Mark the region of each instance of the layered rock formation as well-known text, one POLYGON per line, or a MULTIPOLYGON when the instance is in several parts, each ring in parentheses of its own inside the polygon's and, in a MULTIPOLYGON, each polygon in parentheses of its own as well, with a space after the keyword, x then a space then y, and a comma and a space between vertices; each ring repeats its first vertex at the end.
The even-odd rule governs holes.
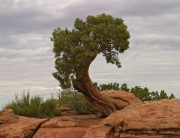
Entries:
MULTIPOLYGON (((56 117, 49 120, 45 119, 40 119, 30 118, 14 115, 13 111, 9 109, 0 112, 0 138, 52 138, 50 137, 57 138, 180 138, 180 99, 165 99, 160 101, 146 102, 142 103, 141 101, 129 98, 129 100, 122 100, 122 92, 120 97, 116 93, 112 94, 113 92, 108 93, 111 97, 115 97, 117 103, 119 102, 124 103, 124 107, 122 106, 123 109, 113 113, 108 117, 104 119, 98 118, 94 115, 79 115, 75 112, 69 112, 63 113, 63 116, 56 117)), ((134 97, 127 94, 127 97, 134 97)), ((123 92, 125 97, 126 93, 123 92)))
POLYGON ((180 99, 174 99, 166 99, 158 101, 148 102, 146 102, 142 104, 135 104, 127 107, 122 110, 114 112, 108 117, 104 119, 101 123, 102 126, 107 126, 111 127, 114 134, 114 137, 127 138, 131 137, 134 138, 180 138, 180 99))
POLYGON ((43 123, 48 119, 39 119, 31 118, 20 116, 18 116, 14 115, 14 111, 10 109, 6 109, 8 110, 1 111, 0 114, 0 138, 32 138, 32 137, 34 134, 38 130, 42 123, 43 123))
POLYGON ((97 119, 95 115, 72 115, 68 116, 62 116, 53 118, 43 124, 41 127, 33 137, 34 138, 52 138, 50 137, 57 138, 83 138, 83 137, 90 126, 93 126, 98 124, 103 120, 99 118, 98 117, 97 119))
POLYGON ((107 90, 100 92, 103 94, 101 95, 107 96, 113 99, 120 108, 119 110, 120 110, 130 105, 138 103, 142 103, 142 101, 136 97, 133 93, 122 91, 124 90, 107 90))
POLYGON ((50 119, 51 120, 45 119, 41 119, 31 118, 20 116, 14 115, 14 114, 13 110, 9 109, 3 110, 5 111, 0 112, 0 138, 83 138, 83 137, 90 126, 98 125, 102 120, 102 118, 98 118, 94 115, 76 115, 76 112, 69 112, 67 111, 64 116, 61 116, 50 119))

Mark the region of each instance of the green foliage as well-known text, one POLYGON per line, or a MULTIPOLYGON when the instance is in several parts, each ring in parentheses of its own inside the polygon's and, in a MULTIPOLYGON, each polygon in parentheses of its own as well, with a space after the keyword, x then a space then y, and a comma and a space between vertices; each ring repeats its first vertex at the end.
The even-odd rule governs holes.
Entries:
POLYGON ((168 97, 170 99, 175 98, 174 94, 170 93, 172 94, 168 97))
POLYGON ((53 75, 60 83, 60 85, 63 89, 70 88, 72 83, 70 82, 74 82, 82 77, 82 72, 87 69, 88 69, 91 62, 95 59, 98 54, 102 53, 108 63, 114 64, 118 67, 121 67, 121 65, 118 58, 118 54, 123 52, 129 48, 129 43, 128 39, 130 38, 129 32, 127 30, 127 26, 123 22, 122 18, 115 18, 110 15, 103 14, 96 16, 87 16, 86 21, 81 20, 77 17, 74 23, 74 28, 71 30, 66 29, 64 30, 60 28, 55 29, 50 40, 54 42, 54 46, 53 51, 55 55, 55 67, 57 71, 53 75))
POLYGON ((93 83, 95 87, 98 91, 109 90, 113 89, 114 90, 120 90, 119 84, 117 83, 112 83, 104 84, 100 84, 99 87, 96 81, 95 83, 93 83))
POLYGON ((70 90, 71 89, 65 89, 63 90, 58 93, 59 105, 61 106, 70 108, 71 110, 75 110, 80 114, 90 114, 96 112, 93 109, 88 106, 84 99, 83 95, 80 93, 75 92, 70 90))
POLYGON ((35 96, 30 98, 30 96, 29 92, 25 93, 24 91, 20 99, 17 93, 15 96, 15 100, 12 100, 9 104, 5 105, 5 108, 3 109, 13 109, 15 114, 18 115, 30 117, 41 118, 46 118, 46 117, 50 118, 52 117, 61 115, 59 110, 56 110, 56 100, 52 97, 49 99, 45 101, 43 101, 42 97, 38 96, 35 96))
POLYGON ((121 87, 119 87, 120 85, 118 83, 114 83, 104 84, 99 85, 97 84, 99 83, 95 82, 93 83, 96 88, 98 91, 109 90, 113 89, 114 90, 123 90, 127 92, 131 92, 132 93, 141 100, 144 101, 151 101, 165 99, 169 98, 167 99, 175 98, 175 97, 171 92, 171 94, 169 97, 164 90, 161 90, 160 95, 158 91, 154 92, 149 92, 149 89, 147 87, 143 88, 140 87, 142 86, 135 86, 135 87, 130 89, 128 88, 126 83, 122 84, 121 87))
POLYGON ((139 86, 135 86, 135 87, 131 89, 131 93, 132 93, 141 100, 144 101, 151 101, 150 93, 148 89, 148 88, 145 87, 144 89, 139 86))
POLYGON ((175 97, 171 92, 171 94, 169 97, 164 90, 161 90, 160 95, 158 91, 154 92, 149 92, 148 88, 144 87, 146 88, 142 88, 139 86, 135 86, 135 87, 131 89, 131 92, 137 97, 141 100, 144 101, 151 101, 164 99, 168 99, 175 98, 175 97))
POLYGON ((129 92, 130 89, 128 88, 126 83, 125 83, 121 85, 120 90, 125 90, 123 91, 129 92))

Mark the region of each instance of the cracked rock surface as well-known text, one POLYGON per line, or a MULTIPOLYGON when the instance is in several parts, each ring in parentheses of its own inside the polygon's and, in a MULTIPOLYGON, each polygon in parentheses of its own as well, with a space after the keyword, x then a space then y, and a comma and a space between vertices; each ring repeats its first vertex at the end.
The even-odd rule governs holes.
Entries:
POLYGON ((130 138, 128 137, 135 138, 165 138, 167 137, 180 138, 180 99, 173 98, 175 99, 165 99, 158 101, 148 102, 137 104, 131 105, 119 111, 117 111, 113 113, 108 117, 104 119, 101 123, 101 125, 106 125, 110 126, 114 129, 114 133, 120 137, 121 138, 130 138))
POLYGON ((6 110, 0 112, 0 138, 31 138, 34 134, 38 130, 42 123, 43 123, 48 119, 39 119, 26 117, 22 116, 18 116, 14 114, 14 111, 10 109, 6 109, 6 110))
MULTIPOLYGON (((164 99, 159 101, 147 102, 142 103, 137 100, 135 100, 132 104, 129 99, 134 96, 127 96, 130 97, 127 101, 123 101, 126 106, 127 102, 129 105, 124 108, 113 113, 106 118, 98 118, 94 115, 78 115, 75 111, 70 111, 62 112, 62 116, 56 117, 49 120, 47 119, 43 119, 31 118, 20 116, 14 115, 13 110, 9 109, 0 112, 0 138, 63 138, 180 138, 180 99, 164 99)), ((119 97, 121 98, 117 98, 118 94, 113 97, 117 100, 122 100, 120 99, 126 95, 125 93, 119 97)), ((112 93, 107 93, 112 96, 112 93)), ((116 101, 121 103, 122 101, 116 101)))

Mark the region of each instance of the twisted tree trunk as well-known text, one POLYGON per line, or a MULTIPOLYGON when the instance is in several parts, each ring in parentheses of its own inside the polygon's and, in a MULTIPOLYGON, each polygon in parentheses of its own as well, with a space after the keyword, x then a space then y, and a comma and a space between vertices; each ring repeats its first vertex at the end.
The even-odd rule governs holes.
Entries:
POLYGON ((84 71, 83 71, 81 79, 80 79, 75 83, 74 84, 74 88, 83 94, 85 99, 89 106, 90 106, 98 112, 101 112, 102 114, 107 116, 113 112, 121 108, 112 100, 112 99, 108 97, 103 95, 97 91, 92 82, 89 76, 88 69, 84 71))

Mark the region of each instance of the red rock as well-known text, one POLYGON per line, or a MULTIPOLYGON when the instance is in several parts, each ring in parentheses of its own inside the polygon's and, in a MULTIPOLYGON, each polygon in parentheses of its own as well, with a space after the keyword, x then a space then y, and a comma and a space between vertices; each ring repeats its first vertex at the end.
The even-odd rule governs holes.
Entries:
POLYGON ((86 130, 89 128, 77 127, 67 127, 65 128, 40 128, 37 133, 32 137, 35 138, 83 138, 84 134, 85 136, 86 130))
POLYGON ((83 138, 109 138, 110 136, 112 127, 105 126, 101 125, 94 125, 96 126, 91 126, 87 131, 83 138))
POLYGON ((102 91, 102 94, 111 98, 118 104, 120 108, 119 110, 124 108, 130 105, 137 103, 141 103, 143 102, 139 99, 133 94, 129 92, 126 92, 122 90, 104 90, 106 91, 102 91))
POLYGON ((0 112, 0 124, 6 123, 10 123, 15 122, 17 121, 17 117, 14 115, 14 111, 11 109, 7 109, 5 110, 0 112))
POLYGON ((43 124, 39 130, 36 133, 33 137, 34 138, 51 138, 49 137, 58 138, 83 138, 83 137, 90 126, 96 125, 100 123, 103 120, 98 118, 94 115, 72 115, 70 116, 61 116, 53 118, 43 124))
MULTIPOLYGON (((44 119, 40 119, 30 118, 19 116, 14 115, 12 110, 6 110, 0 113, 0 138, 52 138, 114 138, 175 138, 180 138, 180 99, 165 99, 160 101, 146 102, 143 103, 130 97, 134 97, 128 93, 127 100, 124 100, 124 108, 111 114, 110 116, 104 119, 97 118, 95 115, 76 115, 68 114, 68 116, 61 116, 53 118, 47 121, 44 119), (130 99, 134 99, 134 102, 131 102, 130 99)), ((120 97, 118 93, 112 92, 108 93, 113 97, 120 97)), ((123 92, 121 100, 125 98, 125 92, 123 92)), ((121 98, 114 98, 119 100, 121 98)))
POLYGON ((164 136, 167 136, 180 137, 180 99, 174 99, 176 98, 172 99, 166 99, 158 101, 148 102, 140 104, 136 104, 131 106, 129 106, 119 111, 117 111, 113 113, 108 117, 101 122, 101 125, 107 125, 112 126, 115 130, 117 132, 121 135, 119 136, 125 138, 133 137, 131 138, 139 137, 155 138, 154 137, 160 138, 164 136))
POLYGON ((31 118, 20 116, 18 116, 14 115, 12 110, 8 109, 1 112, 0 113, 1 122, 0 127, 0 138, 31 138, 33 135, 43 122, 44 122, 48 119, 39 119, 31 118), (9 119, 9 121, 3 121, 6 120, 9 119))
POLYGON ((44 128, 55 128, 70 127, 75 127, 75 123, 77 122, 73 121, 73 119, 69 116, 59 116, 61 117, 56 117, 51 119, 43 124, 41 127, 44 128), (66 120, 63 120, 64 119, 66 120))

